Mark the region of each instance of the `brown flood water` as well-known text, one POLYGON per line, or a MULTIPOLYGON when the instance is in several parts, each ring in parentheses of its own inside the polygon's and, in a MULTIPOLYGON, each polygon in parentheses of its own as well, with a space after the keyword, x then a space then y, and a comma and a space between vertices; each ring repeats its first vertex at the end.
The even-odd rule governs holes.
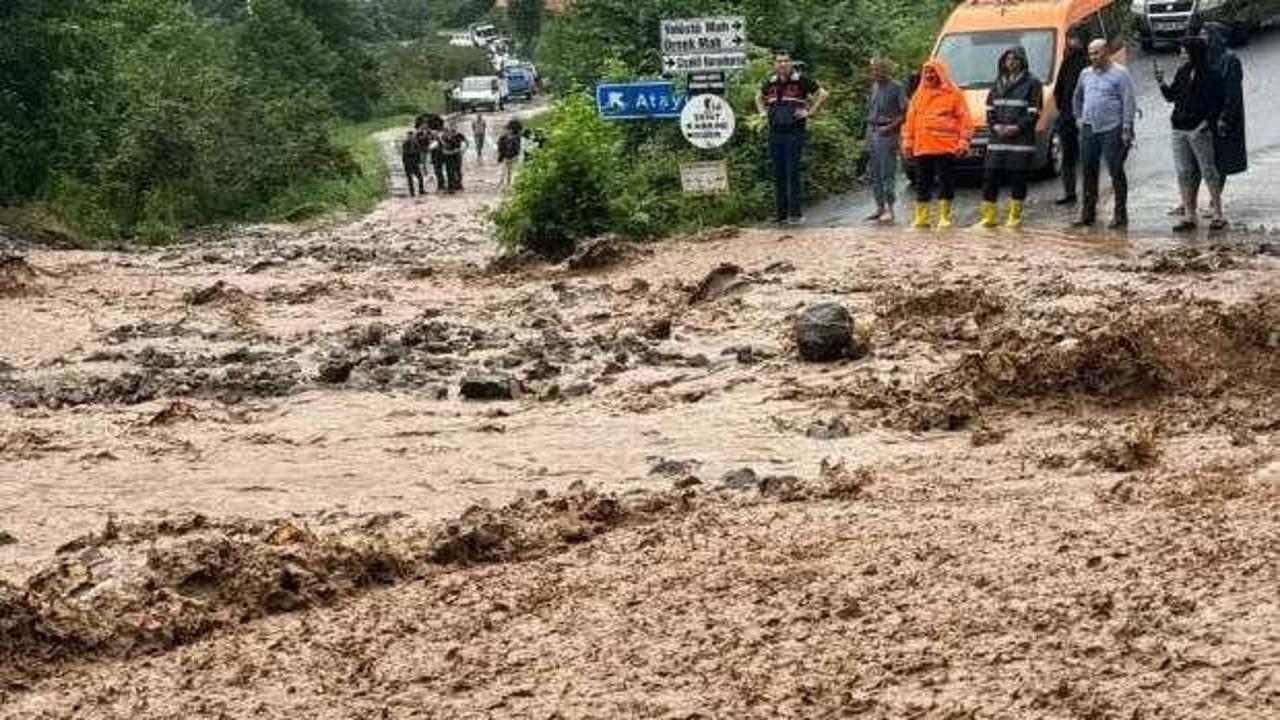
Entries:
POLYGON ((921 717, 1265 718, 1280 704, 1280 459, 1280 261, 1258 246, 1201 247, 1033 232, 915 234, 902 230, 734 230, 634 249, 596 271, 542 266, 493 271, 482 216, 497 194, 492 166, 472 167, 468 196, 388 199, 373 215, 335 228, 240 228, 215 241, 146 254, 29 251, 0 278, 0 530, 11 537, 0 557, 0 718, 921 717), (873 351, 863 360, 802 364, 791 327, 805 306, 829 299, 846 305, 873 351), (510 374, 522 387, 515 400, 463 400, 459 380, 471 370, 510 374))

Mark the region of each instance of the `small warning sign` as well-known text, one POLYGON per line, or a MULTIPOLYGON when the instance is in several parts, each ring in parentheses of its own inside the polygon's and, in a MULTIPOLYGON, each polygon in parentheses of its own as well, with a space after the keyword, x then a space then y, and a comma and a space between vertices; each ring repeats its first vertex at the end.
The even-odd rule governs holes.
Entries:
POLYGON ((728 172, 727 161, 710 161, 706 162, 685 163, 680 165, 680 171, 682 187, 686 194, 695 195, 720 195, 727 194, 729 190, 728 172))

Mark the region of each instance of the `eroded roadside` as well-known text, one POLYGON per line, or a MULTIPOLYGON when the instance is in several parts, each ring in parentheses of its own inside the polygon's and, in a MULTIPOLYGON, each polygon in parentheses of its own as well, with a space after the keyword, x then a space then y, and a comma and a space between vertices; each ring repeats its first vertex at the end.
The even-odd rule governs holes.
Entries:
POLYGON ((480 213, 493 196, 492 174, 482 168, 474 196, 387 201, 372 217, 335 229, 254 228, 203 245, 143 254, 30 251, 2 266, 4 312, 13 330, 0 337, 0 518, 5 646, 0 664, 0 715, 15 717, 552 717, 811 717, 843 712, 882 717, 1269 717, 1277 704, 1280 402, 1280 263, 1269 245, 1135 246, 1053 235, 726 231, 655 247, 597 246, 571 268, 491 262, 480 213), (792 328, 802 309, 823 300, 847 306, 868 356, 814 365, 798 360, 792 328))

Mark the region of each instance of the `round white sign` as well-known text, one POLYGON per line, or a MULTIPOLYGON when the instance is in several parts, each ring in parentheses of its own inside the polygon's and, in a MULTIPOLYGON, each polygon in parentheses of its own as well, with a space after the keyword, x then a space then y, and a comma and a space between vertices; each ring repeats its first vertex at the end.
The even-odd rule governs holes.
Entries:
POLYGON ((732 138, 736 128, 736 117, 730 104, 721 96, 709 94, 694 95, 688 100, 681 114, 680 122, 683 135, 694 146, 703 149, 712 149, 722 147, 732 138))

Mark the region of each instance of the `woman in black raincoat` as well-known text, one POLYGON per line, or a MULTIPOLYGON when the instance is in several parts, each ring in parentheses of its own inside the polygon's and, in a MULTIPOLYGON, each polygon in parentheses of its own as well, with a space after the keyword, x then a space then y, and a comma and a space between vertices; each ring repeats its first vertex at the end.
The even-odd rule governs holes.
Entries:
POLYGON ((1245 172, 1248 166, 1246 138, 1245 110, 1242 83, 1243 75, 1242 64, 1238 57, 1228 50, 1225 27, 1221 23, 1212 22, 1205 25, 1204 35, 1208 45, 1207 63, 1216 71, 1223 83, 1223 107, 1218 123, 1215 147, 1215 158, 1221 181, 1225 185, 1226 176, 1245 172))
POLYGON ((997 226, 997 202, 1000 183, 1006 179, 1012 187, 1006 227, 1015 228, 1021 227, 1024 201, 1027 195, 1027 175, 1036 152, 1036 128, 1043 106, 1043 83, 1031 73, 1026 50, 1018 45, 1001 54, 998 64, 996 82, 989 92, 987 100, 987 122, 991 137, 987 150, 984 172, 983 199, 980 209, 979 227, 989 228, 997 226))

